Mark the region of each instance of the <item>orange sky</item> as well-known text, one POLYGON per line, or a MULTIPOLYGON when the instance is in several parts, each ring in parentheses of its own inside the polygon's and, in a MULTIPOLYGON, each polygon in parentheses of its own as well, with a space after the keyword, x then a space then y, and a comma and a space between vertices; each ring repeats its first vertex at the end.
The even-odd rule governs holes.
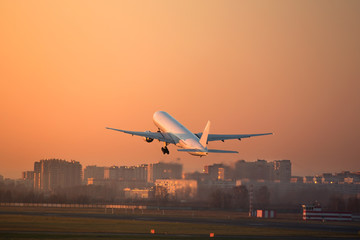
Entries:
POLYGON ((107 1, 25 1, 1 0, 0 5, 0 174, 6 177, 18 178, 23 170, 33 170, 33 162, 45 158, 59 158, 80 161, 83 166, 94 164, 103 166, 151 163, 161 160, 182 162, 186 171, 201 170, 203 165, 219 162, 230 163, 239 159, 254 161, 258 159, 291 159, 294 173, 300 175, 347 170, 360 170, 360 127, 360 1, 107 1), (175 147, 170 147, 170 156, 163 156, 158 141, 148 145, 142 139, 107 130, 106 126, 130 130, 156 130, 151 117, 158 110, 165 110, 194 132, 202 131, 207 121, 212 120, 211 133, 249 133, 274 132, 274 135, 237 141, 210 143, 211 148, 238 150, 240 154, 231 155, 221 154, 200 158, 176 151, 175 147))

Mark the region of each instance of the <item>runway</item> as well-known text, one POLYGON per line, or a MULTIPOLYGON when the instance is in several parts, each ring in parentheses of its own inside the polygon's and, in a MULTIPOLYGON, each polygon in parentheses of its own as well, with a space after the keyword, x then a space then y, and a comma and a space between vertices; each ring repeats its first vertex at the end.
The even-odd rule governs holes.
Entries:
MULTIPOLYGON (((42 232, 38 231, 34 232, 25 232, 27 231, 20 232, 4 231, 0 231, 0 239, 17 239, 28 238, 28 235, 36 234, 41 239, 46 238, 44 239, 74 238, 79 240, 84 239, 94 239, 103 238, 108 239, 112 238, 121 239, 169 239, 173 240, 182 239, 190 239, 194 240, 201 239, 209 239, 209 235, 193 234, 157 234, 155 235, 147 233, 139 234, 141 233, 128 234, 130 233, 101 233, 83 232, 79 233, 67 232, 42 232)), ((342 239, 337 237, 320 237, 298 236, 263 236, 241 235, 215 235, 214 238, 219 239, 240 239, 247 240, 245 239, 254 240, 274 240, 278 239, 301 240, 331 240, 342 239)), ((357 240, 360 238, 343 238, 349 240, 357 240)))
MULTIPOLYGON (((198 224, 207 224, 227 226, 231 226, 248 227, 256 229, 271 229, 280 231, 284 229, 302 231, 319 231, 324 233, 325 237, 293 236, 274 236, 224 235, 217 235, 216 238, 229 239, 241 238, 248 239, 339 239, 339 234, 355 236, 359 234, 360 228, 359 224, 328 223, 314 222, 306 222, 277 220, 255 219, 250 218, 228 219, 207 218, 185 217, 174 217, 170 215, 155 215, 149 216, 145 215, 123 214, 112 214, 57 212, 34 212, 0 211, 0 215, 13 215, 34 216, 57 217, 73 218, 100 219, 125 220, 152 222, 182 223, 193 224, 194 228, 198 224), (331 237, 333 232, 337 237, 331 237)), ((75 236, 86 239, 88 237, 92 238, 97 237, 104 236, 120 238, 133 238, 154 237, 154 235, 145 233, 134 233, 104 232, 100 233, 88 232, 68 232, 64 231, 60 232, 36 231, 3 231, 1 235, 12 234, 38 234, 44 236, 64 235, 69 236, 75 236)), ((160 238, 183 239, 198 239, 209 237, 208 235, 194 234, 171 234, 157 233, 156 236, 160 238)), ((360 239, 356 238, 346 237, 346 239, 360 239)))

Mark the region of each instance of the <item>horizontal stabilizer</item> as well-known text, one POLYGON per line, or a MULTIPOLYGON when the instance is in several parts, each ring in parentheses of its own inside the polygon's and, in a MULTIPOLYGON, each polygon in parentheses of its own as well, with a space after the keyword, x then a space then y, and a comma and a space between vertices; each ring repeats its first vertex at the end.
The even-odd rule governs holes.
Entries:
POLYGON ((211 153, 239 153, 237 151, 223 150, 212 149, 208 149, 208 152, 211 153))
MULTIPOLYGON (((211 149, 209 149, 205 152, 211 153, 238 153, 237 151, 223 150, 211 149)), ((177 149, 177 151, 184 152, 203 152, 205 151, 201 151, 200 149, 177 149)))
POLYGON ((177 151, 184 152, 205 152, 200 150, 200 149, 177 149, 177 151))
MULTIPOLYGON (((222 141, 226 140, 235 139, 241 140, 243 138, 248 138, 252 137, 268 135, 272 135, 272 133, 263 133, 261 134, 229 134, 231 135, 225 134, 208 134, 208 138, 207 140, 208 142, 213 141, 222 141)), ((203 134, 204 133, 196 133, 195 135, 199 138, 201 138, 203 134)))

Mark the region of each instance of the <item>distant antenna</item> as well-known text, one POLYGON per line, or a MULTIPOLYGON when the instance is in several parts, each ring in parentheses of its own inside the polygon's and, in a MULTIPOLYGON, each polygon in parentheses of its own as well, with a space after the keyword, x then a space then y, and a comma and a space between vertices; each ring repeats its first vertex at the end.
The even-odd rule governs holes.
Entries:
POLYGON ((252 183, 249 187, 249 217, 252 217, 254 215, 253 212, 253 186, 252 183))

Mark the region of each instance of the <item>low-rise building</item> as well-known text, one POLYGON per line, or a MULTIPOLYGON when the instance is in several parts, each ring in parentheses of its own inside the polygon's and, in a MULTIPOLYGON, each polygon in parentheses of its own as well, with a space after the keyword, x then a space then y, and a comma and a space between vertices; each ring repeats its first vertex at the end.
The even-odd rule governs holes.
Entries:
POLYGON ((196 198, 198 185, 196 180, 174 179, 157 179, 155 182, 155 186, 158 187, 162 187, 166 190, 169 197, 174 199, 181 200, 191 199, 196 198))
POLYGON ((140 189, 134 188, 136 189, 125 188, 124 191, 125 198, 130 199, 148 199, 150 194, 150 189, 140 189))

